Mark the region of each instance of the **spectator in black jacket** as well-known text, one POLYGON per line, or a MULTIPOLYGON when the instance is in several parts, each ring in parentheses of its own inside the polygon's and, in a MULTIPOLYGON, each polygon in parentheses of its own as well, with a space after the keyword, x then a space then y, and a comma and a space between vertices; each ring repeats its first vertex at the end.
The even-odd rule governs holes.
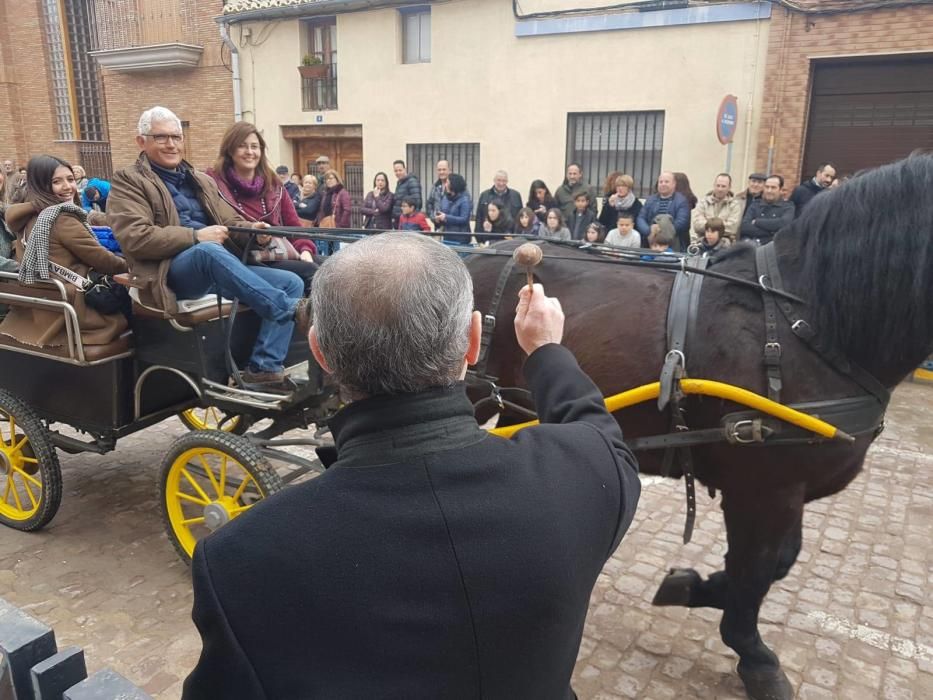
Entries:
POLYGON ((574 199, 574 209, 570 217, 567 222, 568 227, 571 233, 572 240, 583 240, 587 229, 596 219, 595 213, 590 206, 590 195, 587 191, 582 191, 577 193, 574 199))
POLYGON ((544 181, 536 178, 531 184, 527 201, 526 206, 531 209, 542 224, 545 223, 548 212, 551 209, 557 207, 556 201, 544 181))
POLYGON ((822 163, 813 178, 797 186, 791 195, 790 200, 795 205, 795 218, 800 216, 804 208, 809 202, 814 197, 826 190, 829 189, 836 177, 837 171, 836 167, 831 163, 822 163))
POLYGON ((484 230, 484 223, 486 219, 486 212, 488 204, 494 200, 499 200, 507 210, 510 220, 514 221, 522 207, 521 195, 515 190, 508 188, 508 173, 503 170, 499 170, 494 174, 493 187, 482 192, 479 197, 475 214, 475 231, 480 232, 484 230))
POLYGON ((509 213, 508 208, 502 200, 498 199, 493 199, 487 203, 485 216, 481 227, 477 225, 476 232, 476 237, 478 241, 487 240, 482 237, 481 233, 505 234, 513 232, 513 220, 509 213))
POLYGON ((766 179, 761 199, 753 200, 746 211, 741 226, 741 239, 761 245, 768 243, 778 231, 794 221, 794 203, 782 199, 781 192, 784 182, 783 177, 779 175, 771 175, 766 179))
POLYGON ((749 175, 747 183, 747 189, 734 197, 740 201, 741 214, 742 218, 753 200, 761 198, 767 176, 765 174, 756 172, 749 175))
POLYGON ((401 203, 403 199, 411 199, 414 203, 414 211, 421 211, 423 204, 423 197, 421 185, 416 176, 408 173, 404 160, 397 160, 393 162, 393 171, 397 179, 392 215, 393 226, 397 226, 401 212, 401 203))
POLYGON ((570 680, 594 583, 632 521, 640 491, 636 462, 600 392, 561 343, 564 313, 540 285, 522 286, 514 326, 518 345, 529 355, 523 370, 542 423, 506 440, 479 429, 462 380, 479 355, 482 321, 474 305, 472 278, 455 252, 426 236, 390 233, 365 238, 338 251, 319 269, 312 292, 314 327, 310 334, 312 352, 353 400, 329 421, 336 446, 319 452, 329 468, 320 475, 264 500, 198 544, 192 564, 195 621, 203 639, 203 652, 184 688, 183 700, 282 698, 512 698, 572 700, 570 680))
POLYGON ((598 220, 608 231, 616 227, 617 221, 620 214, 631 214, 632 221, 636 221, 643 205, 634 192, 635 185, 633 177, 627 174, 621 174, 615 178, 613 191, 604 200, 598 220))
POLYGON ((292 201, 293 205, 297 205, 301 198, 300 188, 290 177, 288 168, 284 165, 279 165, 275 171, 277 176, 289 197, 292 201))

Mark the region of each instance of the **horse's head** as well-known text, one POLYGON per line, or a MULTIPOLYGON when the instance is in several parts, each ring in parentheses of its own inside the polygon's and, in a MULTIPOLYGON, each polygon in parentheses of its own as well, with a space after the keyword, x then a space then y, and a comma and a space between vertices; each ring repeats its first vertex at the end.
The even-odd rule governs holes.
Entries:
POLYGON ((809 313, 820 333, 826 334, 839 348, 888 386, 898 383, 933 350, 933 155, 913 155, 906 159, 858 174, 844 184, 813 199, 793 226, 780 236, 782 244, 796 243, 799 267, 795 286, 811 304, 809 313))

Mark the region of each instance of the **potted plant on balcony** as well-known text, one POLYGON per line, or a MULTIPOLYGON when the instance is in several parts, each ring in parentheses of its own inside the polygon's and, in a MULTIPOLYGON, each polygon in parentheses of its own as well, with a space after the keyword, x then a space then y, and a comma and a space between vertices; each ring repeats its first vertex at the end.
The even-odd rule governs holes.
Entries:
POLYGON ((302 58, 302 63, 298 68, 300 75, 304 78, 312 78, 321 79, 326 77, 328 68, 327 64, 323 63, 320 58, 312 54, 307 54, 302 58))

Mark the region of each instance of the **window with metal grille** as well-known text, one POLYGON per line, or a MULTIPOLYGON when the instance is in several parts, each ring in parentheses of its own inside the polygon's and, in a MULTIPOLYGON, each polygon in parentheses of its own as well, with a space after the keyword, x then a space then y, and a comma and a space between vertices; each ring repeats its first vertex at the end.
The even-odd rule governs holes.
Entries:
POLYGON ((584 180, 593 186, 600 187, 611 172, 618 171, 631 175, 635 181, 635 194, 640 197, 648 197, 661 171, 664 125, 664 111, 646 111, 640 112, 568 113, 566 158, 568 163, 575 162, 581 166, 584 180))
POLYGON ((480 143, 439 143, 437 144, 407 144, 406 155, 409 173, 416 175, 422 184, 424 201, 426 201, 436 179, 436 163, 441 159, 449 161, 451 173, 457 173, 464 177, 469 193, 474 200, 479 196, 480 143))
POLYGON ((94 34, 93 25, 94 11, 87 0, 64 3, 53 0, 42 0, 43 17, 46 41, 49 53, 52 95, 60 140, 75 140, 104 141, 105 131, 97 65, 88 52, 93 49, 94 34))
POLYGON ((429 6, 417 6, 399 9, 402 25, 402 62, 406 64, 419 63, 426 63, 431 61, 431 15, 429 6))
POLYGON ((74 132, 72 114, 71 86, 68 76, 64 37, 61 24, 58 0, 43 0, 42 4, 43 14, 43 21, 49 57, 49 66, 51 81, 51 89, 60 140, 74 140, 74 132))
POLYGON ((97 65, 89 53, 93 48, 94 34, 92 23, 92 11, 87 0, 62 3, 68 34, 68 43, 72 69, 73 91, 81 140, 102 141, 106 137, 101 106, 101 96, 98 81, 99 77, 97 65))

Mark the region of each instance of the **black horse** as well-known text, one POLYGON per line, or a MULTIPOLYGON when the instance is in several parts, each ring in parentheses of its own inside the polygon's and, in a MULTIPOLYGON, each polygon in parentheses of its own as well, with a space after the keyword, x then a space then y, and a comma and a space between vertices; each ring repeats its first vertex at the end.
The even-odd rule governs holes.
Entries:
MULTIPOLYGON (((866 370, 886 388, 893 388, 933 352, 933 156, 915 156, 859 175, 838 188, 816 197, 794 224, 777 235, 773 245, 786 290, 808 301, 801 311, 824 345, 866 370)), ((763 643, 757 628, 759 608, 772 583, 786 576, 800 553, 803 504, 841 491, 858 475, 873 435, 868 433, 850 444, 832 440, 821 444, 747 447, 719 443, 693 448, 696 476, 702 484, 721 490, 728 543, 724 569, 704 580, 694 571, 677 572, 679 594, 660 596, 666 603, 722 608, 721 639, 739 655, 738 671, 751 698, 792 698, 793 690, 775 654, 763 643)), ((656 380, 667 350, 665 325, 673 277, 669 272, 586 262, 591 255, 544 243, 545 259, 534 271, 548 294, 559 298, 567 316, 564 341, 606 396, 656 380), (582 261, 546 259, 552 255, 580 257, 582 261)), ((701 292, 694 347, 687 349, 687 371, 691 377, 719 380, 765 394, 767 389, 762 357, 766 338, 762 296, 759 290, 708 277, 701 292)), ((779 328, 783 370, 783 403, 795 403, 864 396, 867 392, 849 376, 830 366, 782 322, 779 328)), ((488 375, 498 376, 500 387, 521 387, 522 354, 512 333, 513 302, 525 276, 514 275, 505 291, 489 354, 488 375)), ((668 433, 671 419, 644 403, 616 414, 627 438, 668 433)), ((476 308, 487 313, 504 258, 476 256, 467 260, 475 285, 476 308)), ((718 399, 687 397, 686 414, 690 429, 717 427, 722 416, 739 408, 718 399)), ((712 270, 756 281, 755 248, 743 244, 715 258, 712 270)), ((662 465, 658 451, 640 453, 642 472, 660 474, 662 465)), ((497 247, 508 249, 516 244, 508 241, 497 247)))

